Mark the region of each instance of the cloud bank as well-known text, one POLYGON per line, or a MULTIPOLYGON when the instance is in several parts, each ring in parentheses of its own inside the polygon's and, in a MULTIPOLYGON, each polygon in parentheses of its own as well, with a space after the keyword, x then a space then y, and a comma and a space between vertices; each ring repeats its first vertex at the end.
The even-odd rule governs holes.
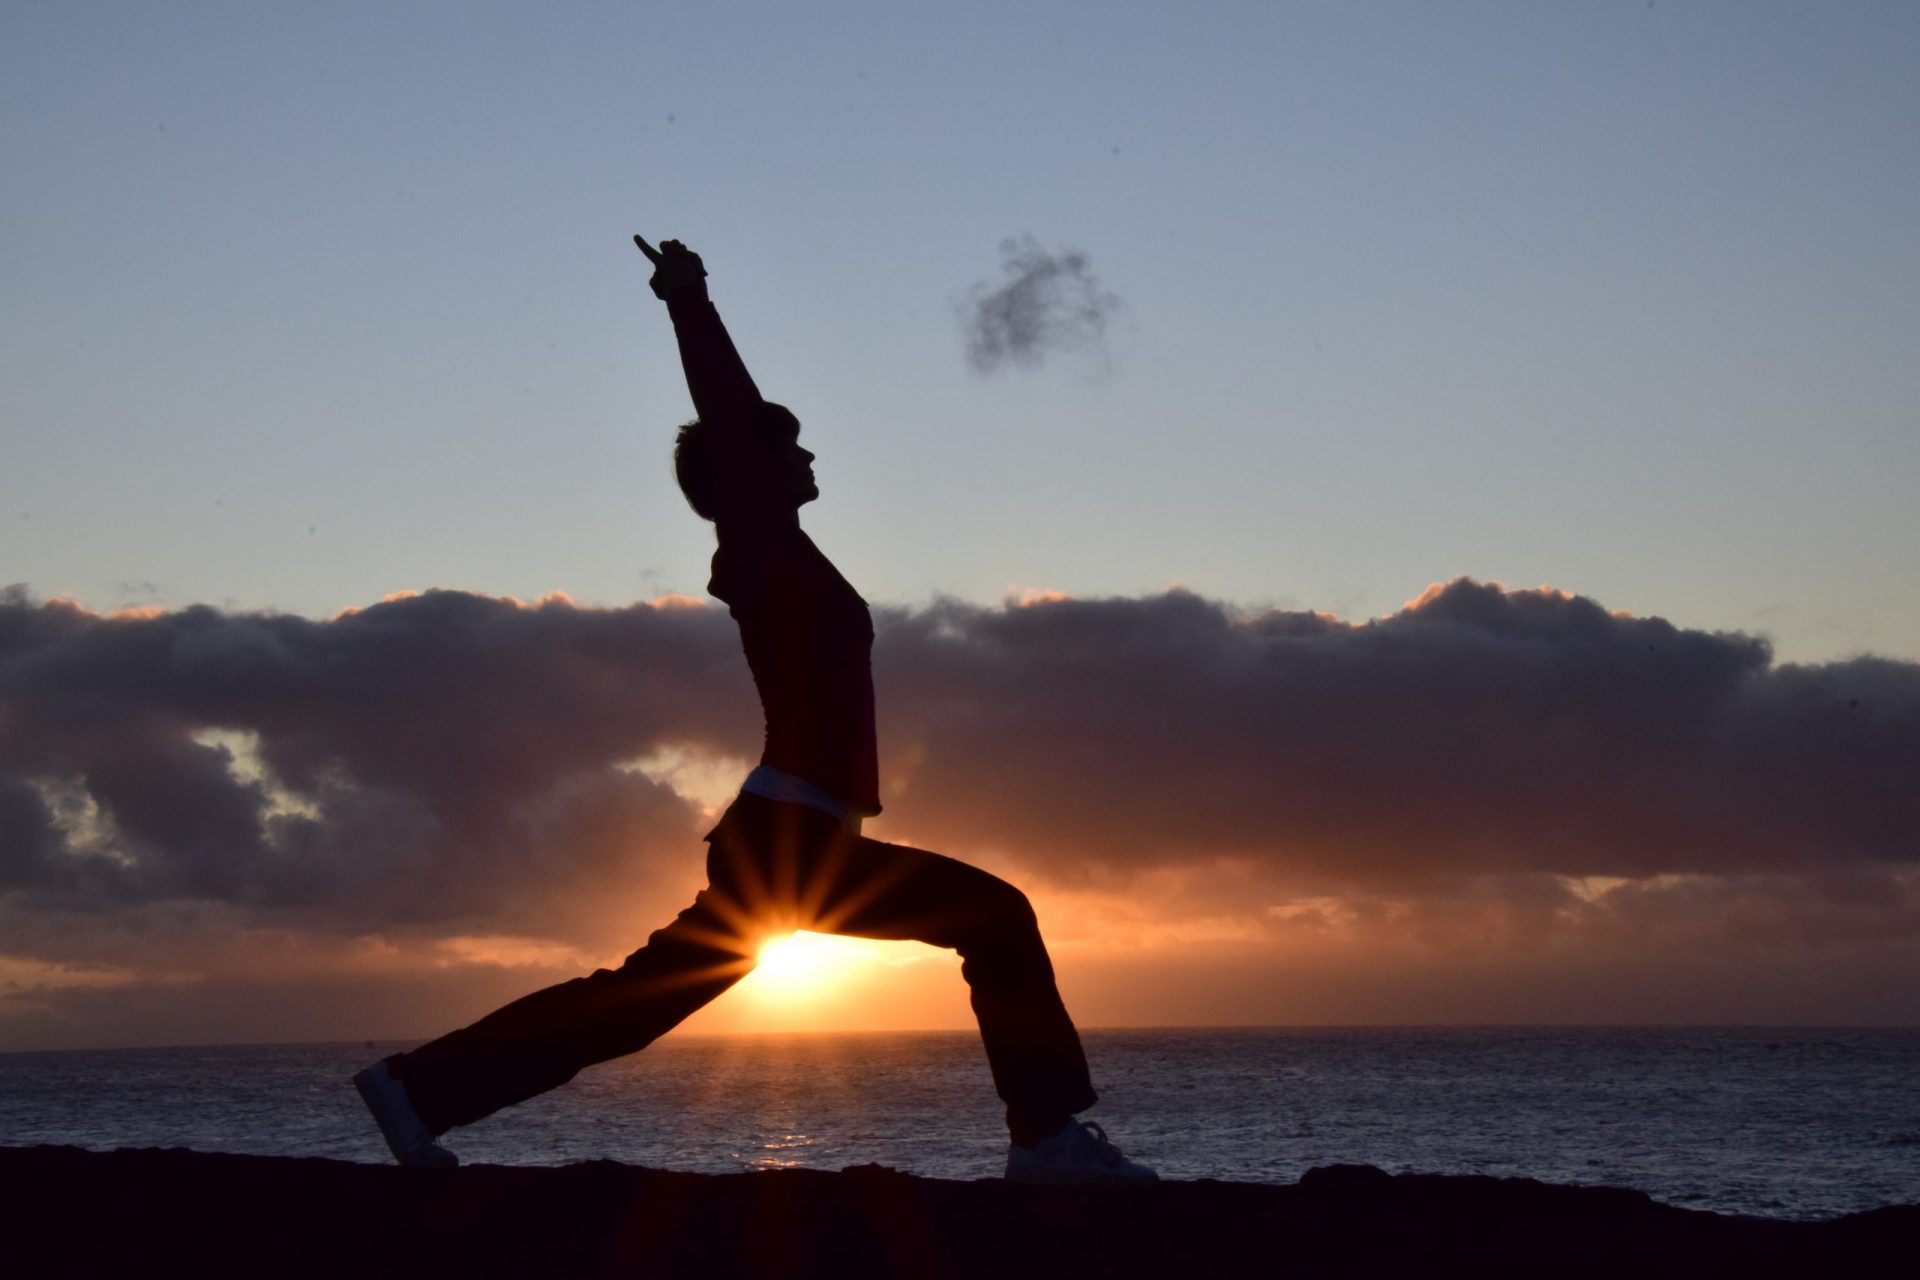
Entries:
POLYGON ((635 858, 620 833, 684 829, 696 818, 683 800, 642 774, 615 768, 664 740, 732 753, 746 750, 752 694, 737 687, 730 621, 716 610, 668 606, 596 611, 552 599, 533 606, 456 592, 428 592, 318 622, 291 616, 223 613, 209 608, 99 616, 62 602, 33 606, 16 592, 0 604, 0 889, 32 905, 101 910, 153 901, 210 900, 345 926, 478 917, 523 910, 528 891, 635 858))
POLYGON ((1182 591, 1145 599, 1069 600, 992 610, 952 604, 892 620, 878 661, 894 739, 923 744, 929 764, 915 775, 913 801, 976 840, 1030 849, 1062 875, 1093 862, 1154 864, 1230 853, 1353 881, 1528 870, 1570 876, 1630 876, 1911 864, 1920 854, 1920 815, 1907 790, 1920 771, 1920 665, 1866 658, 1814 667, 1773 665, 1763 640, 1612 614, 1590 600, 1549 590, 1512 592, 1463 579, 1429 591, 1393 616, 1358 626, 1315 613, 1242 612, 1182 591))
POLYGON ((1038 367, 1049 355, 1102 347, 1107 324, 1123 305, 1119 297, 1106 290, 1092 271, 1087 254, 1073 249, 1046 250, 1030 235, 1004 240, 1001 245, 1001 281, 976 283, 958 305, 969 363, 976 373, 991 374, 1009 365, 1038 367))
MULTIPOLYGON (((1684 629, 1551 590, 1513 591, 1464 579, 1433 588, 1390 617, 1356 624, 1309 612, 1244 610, 1190 593, 879 611, 876 659, 887 810, 874 833, 981 859, 1058 898, 1067 942, 1198 938, 1290 947, 1364 937, 1377 955, 1412 939, 1442 951, 1498 936, 1552 946, 1694 949, 1897 946, 1907 963, 1920 936, 1920 664, 1868 658, 1814 666, 1775 665, 1762 639, 1684 629)), ((437 965, 556 964, 633 946, 699 885, 703 804, 686 780, 708 762, 723 781, 757 752, 760 715, 725 611, 677 600, 607 610, 434 590, 322 620, 201 608, 102 615, 14 590, 0 597, 0 995, 91 1000, 131 967, 199 974, 245 962, 263 936, 298 937, 316 965, 352 968, 371 944, 427 948, 437 965)))

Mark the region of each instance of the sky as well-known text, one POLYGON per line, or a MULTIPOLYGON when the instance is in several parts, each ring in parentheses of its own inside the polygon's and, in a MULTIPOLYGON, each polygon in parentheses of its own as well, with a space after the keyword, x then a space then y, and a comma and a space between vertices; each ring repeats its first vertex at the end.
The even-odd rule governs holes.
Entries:
MULTIPOLYGON (((1070 1005, 1087 1025, 1403 1022, 1914 1022, 1920 1019, 1920 820, 1901 790, 1920 762, 1920 360, 1920 11, 1907 4, 1660 3, 1650 4, 1098 4, 6 5, 0 18, 0 580, 0 818, 0 1048, 428 1035, 632 949, 699 886, 698 834, 756 753, 757 713, 729 621, 703 593, 713 538, 675 491, 666 454, 690 404, 632 232, 690 243, 762 390, 797 411, 822 485, 807 528, 875 607, 886 812, 872 833, 958 853, 1020 881, 1040 908, 1070 1005)), ((966 1025, 952 957, 908 945, 848 944, 817 991, 750 982, 689 1029, 966 1025)))

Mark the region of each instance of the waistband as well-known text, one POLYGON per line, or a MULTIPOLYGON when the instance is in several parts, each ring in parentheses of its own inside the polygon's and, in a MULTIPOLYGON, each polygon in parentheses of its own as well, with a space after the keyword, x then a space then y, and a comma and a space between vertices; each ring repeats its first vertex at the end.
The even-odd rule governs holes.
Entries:
POLYGON ((799 804, 830 815, 842 824, 851 834, 860 835, 864 815, 859 810, 806 780, 763 764, 751 771, 741 786, 741 792, 777 802, 799 804))

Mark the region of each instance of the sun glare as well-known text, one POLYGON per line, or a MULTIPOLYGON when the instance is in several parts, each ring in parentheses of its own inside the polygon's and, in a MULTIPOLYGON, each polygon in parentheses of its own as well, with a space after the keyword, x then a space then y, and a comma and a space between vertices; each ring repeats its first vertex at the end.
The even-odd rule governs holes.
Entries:
POLYGON ((869 958, 869 949, 860 941, 852 938, 801 931, 765 942, 759 949, 757 966, 746 981, 761 992, 787 999, 810 997, 826 994, 840 981, 869 958))

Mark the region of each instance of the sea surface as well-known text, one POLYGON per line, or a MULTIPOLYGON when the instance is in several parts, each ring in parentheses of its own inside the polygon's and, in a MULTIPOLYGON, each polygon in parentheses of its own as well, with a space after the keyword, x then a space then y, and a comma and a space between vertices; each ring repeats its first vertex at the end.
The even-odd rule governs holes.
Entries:
MULTIPOLYGON (((1317 1164, 1368 1163, 1395 1172, 1473 1173, 1636 1188, 1672 1205, 1773 1217, 1818 1218, 1920 1199, 1920 1030, 1796 1029, 1284 1029, 1090 1031, 1084 1037, 1103 1101, 1090 1113, 1127 1152, 1170 1176, 1289 1183, 1317 1164)), ((1006 1145, 984 1058, 972 1033, 667 1037, 642 1054, 587 1070, 570 1085, 448 1136, 465 1161, 536 1165, 604 1158, 653 1167, 716 1173, 792 1166, 834 1169, 872 1162, 943 1179, 999 1176, 1006 1145)), ((380 1161, 387 1156, 347 1077, 357 1068, 405 1044, 349 1043, 0 1054, 0 1145, 185 1146, 203 1150, 380 1161)))

